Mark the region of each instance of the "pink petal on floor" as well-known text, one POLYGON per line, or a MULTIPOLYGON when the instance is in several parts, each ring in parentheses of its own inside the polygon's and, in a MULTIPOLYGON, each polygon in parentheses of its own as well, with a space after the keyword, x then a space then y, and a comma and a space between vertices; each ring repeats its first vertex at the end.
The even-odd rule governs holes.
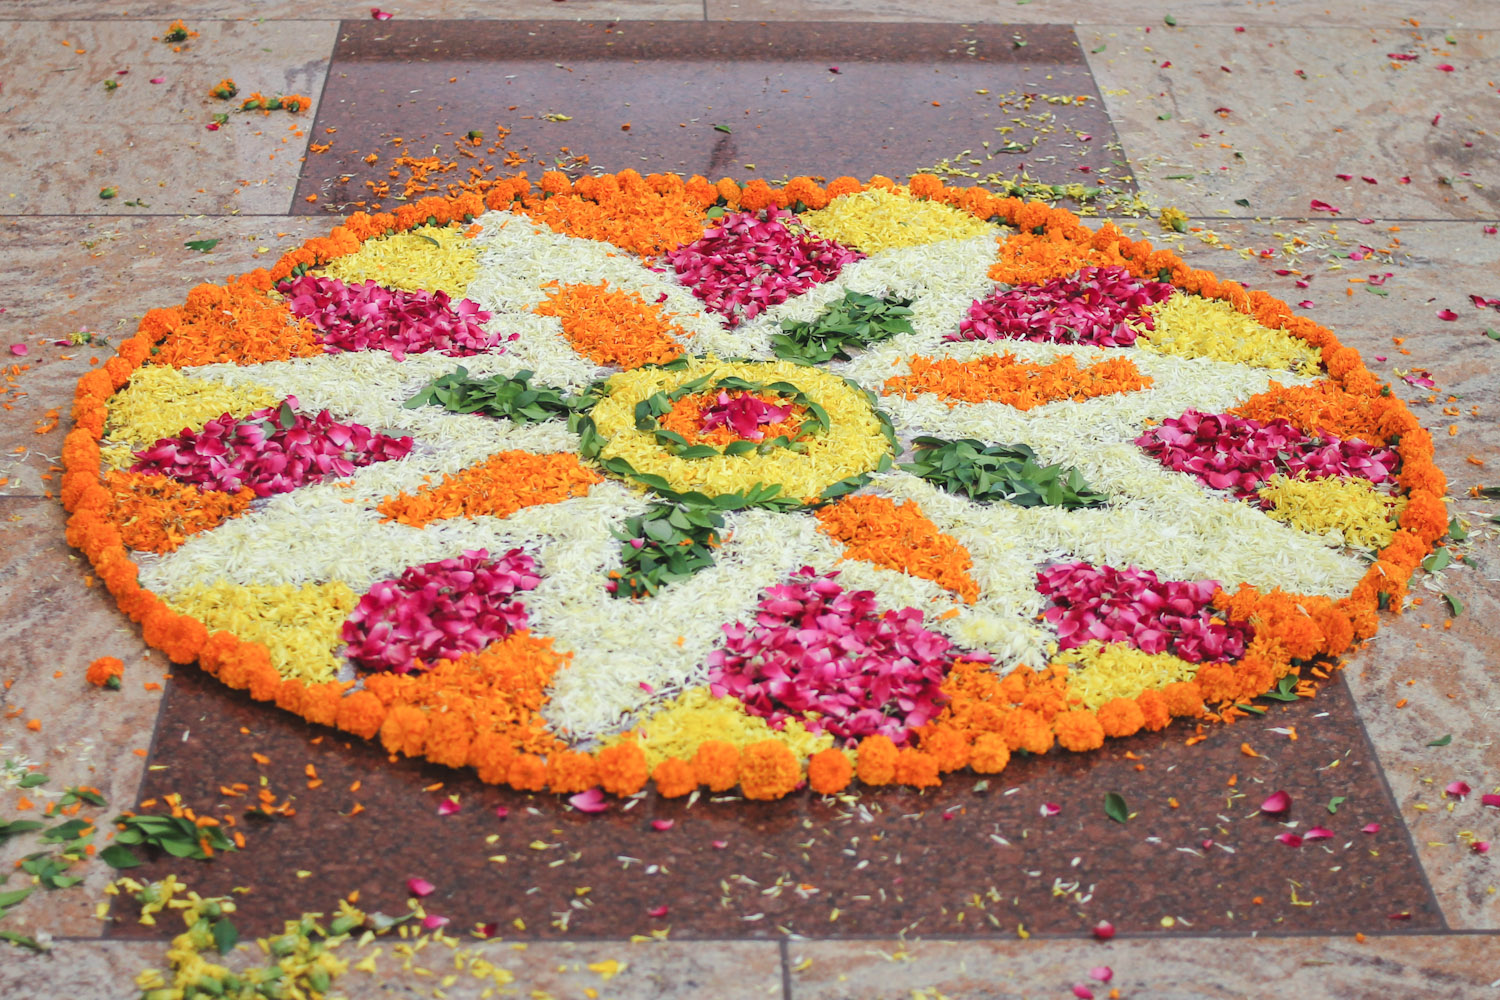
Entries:
POLYGON ((652 821, 652 828, 657 831, 666 831, 672 829, 675 824, 675 820, 665 819, 657 819, 652 821))
POLYGON ((1455 321, 1458 317, 1457 313, 1448 309, 1443 309, 1437 313, 1438 318, 1445 321, 1455 321))
POLYGON ((1100 941, 1107 941, 1113 938, 1116 932, 1113 924, 1106 920, 1100 920, 1094 927, 1092 931, 1094 937, 1100 941))
POLYGON ((1072 990, 1073 996, 1079 1000, 1094 1000, 1095 995, 1091 989, 1085 984, 1080 983, 1074 985, 1072 990))
POLYGON ((26 356, 29 352, 29 348, 25 343, 12 344, 9 351, 15 356, 26 356))
POLYGON ((1297 834, 1289 833, 1283 833, 1276 836, 1276 840, 1287 846, 1295 848, 1302 846, 1303 842, 1303 838, 1297 834))
POLYGON ((1278 790, 1263 801, 1260 806, 1261 811, 1270 814, 1278 814, 1287 811, 1291 804, 1291 797, 1285 790, 1278 790))
POLYGON ((435 886, 425 879, 418 877, 414 877, 407 880, 407 888, 410 895, 419 897, 424 897, 435 891, 435 886))
POLYGON ((1333 831, 1321 826, 1315 826, 1307 831, 1303 840, 1310 841, 1328 839, 1332 838, 1334 835, 1333 831))
POLYGON ((1044 802, 1039 809, 1039 814, 1045 817, 1050 817, 1058 815, 1061 810, 1060 805, 1050 802, 1044 802))
POLYGON ((428 930, 434 930, 446 926, 451 922, 449 917, 433 914, 429 914, 422 919, 422 926, 428 930))
POLYGON ((650 917, 658 919, 666 917, 669 911, 669 907, 664 904, 646 911, 650 917))
POLYGON ((500 819, 504 819, 508 817, 509 813, 508 807, 502 805, 495 808, 495 815, 500 819))
POLYGON ((574 808, 586 813, 596 813, 604 811, 611 807, 599 788, 595 787, 580 793, 570 796, 568 801, 574 808))
POLYGON ((1490 843, 1487 841, 1476 841, 1471 844, 1471 848, 1474 852, 1482 855, 1488 853, 1490 849, 1490 843))
POLYGON ((1461 780, 1455 780, 1446 786, 1445 790, 1445 794, 1462 799, 1472 792, 1472 788, 1468 783, 1461 780))
POLYGON ((1096 981, 1107 983, 1113 978, 1113 971, 1111 967, 1107 966, 1101 966, 1090 969, 1089 976, 1096 981))
POLYGON ((1381 824, 1372 822, 1361 828, 1361 833, 1372 834, 1378 833, 1381 829, 1381 824))
POLYGON ((437 812, 439 816, 449 816, 461 811, 461 806, 459 802, 450 797, 445 799, 439 804, 437 812))
POLYGON ((1481 797, 1481 803, 1483 806, 1500 808, 1500 794, 1483 794, 1481 797))

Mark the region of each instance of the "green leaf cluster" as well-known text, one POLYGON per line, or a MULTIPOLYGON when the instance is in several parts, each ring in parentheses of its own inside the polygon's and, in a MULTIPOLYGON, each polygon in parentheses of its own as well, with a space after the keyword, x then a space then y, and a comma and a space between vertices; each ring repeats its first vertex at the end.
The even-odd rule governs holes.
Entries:
POLYGON ((1024 507, 1057 506, 1071 509, 1100 506, 1108 499, 1107 495, 1090 487, 1077 469, 1059 465, 1042 466, 1033 450, 1025 445, 989 445, 974 439, 949 440, 932 437, 914 438, 914 460, 902 468, 952 493, 959 493, 981 502, 1004 501, 1024 507))
POLYGON ((100 853, 101 858, 115 868, 134 867, 142 862, 129 848, 133 846, 149 846, 158 848, 174 857, 207 860, 210 855, 204 850, 203 841, 214 851, 232 851, 237 848, 219 826, 200 827, 184 816, 138 815, 120 815, 113 821, 122 827, 115 836, 115 843, 100 853))
POLYGON ((724 525, 724 518, 712 504, 653 504, 645 514, 627 519, 623 529, 611 532, 621 541, 622 569, 614 597, 649 597, 667 584, 686 579, 713 564, 713 550, 721 544, 720 530, 724 525), (641 542, 638 548, 632 542, 637 540, 641 542))
POLYGON ((863 349, 902 333, 911 333, 913 329, 910 322, 912 300, 893 296, 882 298, 850 291, 813 321, 782 321, 783 332, 772 336, 772 348, 777 357, 808 365, 819 364, 833 360, 850 360, 849 349, 863 349))
POLYGON ((480 413, 488 417, 509 419, 518 423, 540 422, 555 417, 569 414, 575 407, 559 390, 546 386, 529 384, 533 372, 524 370, 510 377, 498 375, 485 379, 471 378, 465 367, 459 366, 455 371, 431 381, 404 403, 404 408, 415 409, 425 405, 437 405, 456 413, 480 413))

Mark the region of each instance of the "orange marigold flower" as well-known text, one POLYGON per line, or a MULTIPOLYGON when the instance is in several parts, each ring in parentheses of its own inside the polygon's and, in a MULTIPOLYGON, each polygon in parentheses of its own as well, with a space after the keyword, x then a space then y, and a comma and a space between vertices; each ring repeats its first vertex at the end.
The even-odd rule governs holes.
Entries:
POLYGON ((904 747, 897 752, 896 769, 896 781, 901 784, 919 788, 933 787, 941 785, 937 760, 933 755, 910 747, 904 747))
POLYGON ((931 199, 940 197, 944 187, 942 181, 936 176, 929 174, 914 174, 910 179, 908 187, 911 194, 917 198, 931 199))
POLYGON ((342 700, 344 686, 336 682, 328 682, 320 684, 305 686, 301 705, 301 714, 309 721, 319 725, 333 726, 336 722, 338 709, 342 700))
POLYGON ((1202 688, 1194 681, 1168 683, 1160 691, 1170 714, 1175 717, 1196 716, 1202 712, 1204 699, 1202 688))
POLYGON ((813 791, 823 795, 835 794, 844 790, 852 779, 854 770, 845 753, 835 748, 829 748, 812 755, 809 760, 807 778, 813 791))
POLYGON ((89 666, 86 673, 87 682, 96 686, 117 690, 121 687, 123 668, 123 662, 118 658, 106 656, 94 660, 89 666))
POLYGON ((562 750, 549 754, 547 760, 547 787, 550 792, 560 794, 571 794, 581 792, 593 787, 599 782, 599 770, 592 756, 583 752, 562 750))
POLYGON ((1058 744, 1069 751, 1080 752, 1095 749, 1102 746, 1105 733, 1096 714, 1080 708, 1059 713, 1053 720, 1053 725, 1056 732, 1058 744))
POLYGON ((1110 700, 1097 710, 1097 719, 1107 737, 1120 737, 1132 735, 1144 727, 1145 719, 1144 714, 1135 700, 1121 697, 1110 700))
POLYGON ((511 761, 507 775, 507 780, 511 787, 519 791, 540 792, 546 787, 547 766, 540 756, 527 753, 516 755, 511 761))
POLYGON ((713 792, 724 792, 734 787, 739 781, 740 751, 735 745, 726 741, 708 740, 698 746, 690 762, 697 782, 708 787, 713 792))
POLYGON ((1221 663, 1209 663, 1200 667, 1195 679, 1205 701, 1213 703, 1235 698, 1239 695, 1239 683, 1233 668, 1221 663))
POLYGON ((396 705, 391 707, 379 731, 381 742, 387 751, 394 754, 401 753, 409 757, 421 755, 426 745, 426 737, 429 723, 427 713, 412 705, 396 705))
POLYGON ((1005 737, 998 733, 983 733, 974 741, 969 766, 978 774, 993 774, 1001 772, 1010 761, 1010 751, 1005 737))
POLYGON ((372 694, 366 691, 357 691, 342 699, 339 706, 335 722, 338 729, 351 733, 364 739, 370 739, 380 732, 386 713, 385 706, 372 694))
POLYGON ((968 764, 971 752, 968 737, 958 729, 943 726, 930 728, 920 738, 920 747, 922 751, 932 756, 940 773, 947 773, 960 770, 968 764))
POLYGON ((969 573, 973 561, 967 549, 953 537, 940 532, 915 501, 896 503, 888 498, 875 496, 849 496, 814 512, 820 530, 843 545, 847 556, 935 582, 973 604, 980 589, 969 573))
POLYGON ((142 634, 146 643, 163 651, 173 663, 183 664, 192 663, 198 656, 208 638, 207 628, 200 622, 190 617, 178 614, 163 604, 146 615, 142 622, 142 634))
POLYGON ((881 735, 870 735, 859 741, 857 753, 857 773, 861 782, 867 785, 878 786, 891 783, 896 778, 897 752, 895 745, 888 737, 881 735))
POLYGON ((1014 710, 1005 718, 1004 733, 1009 750, 1024 750, 1030 753, 1041 754, 1050 751, 1054 741, 1053 729, 1039 712, 1023 708, 1014 710))
POLYGON ((767 739, 748 745, 741 754, 740 783, 742 791, 747 799, 764 801, 781 798, 796 788, 802 777, 796 757, 784 743, 775 739, 767 739))
POLYGON ((634 742, 627 741, 600 750, 597 759, 600 785, 605 791, 622 797, 632 795, 641 790, 650 776, 645 752, 634 742))
POLYGON ((1170 724, 1171 716, 1166 700, 1158 690, 1148 689, 1135 698, 1138 709, 1142 712, 1142 728, 1151 731, 1158 731, 1170 724))
POLYGON ((491 731, 480 733, 470 742, 468 764, 474 768, 481 781, 490 784, 501 784, 506 782, 510 765, 515 756, 515 751, 509 738, 502 734, 491 731))
POLYGON ((583 283, 563 285, 547 289, 547 299, 532 309, 538 315, 559 317, 565 337, 574 349, 597 363, 632 369, 647 364, 663 364, 682 355, 681 340, 689 335, 655 304, 646 302, 639 293, 610 287, 606 280, 597 285, 583 283))
POLYGON ((297 715, 303 715, 303 706, 306 694, 306 685, 299 680, 283 679, 275 695, 275 702, 277 707, 297 715))
POLYGON ((473 735, 473 722, 468 711, 451 711, 430 713, 424 753, 428 760, 441 765, 457 768, 467 764, 470 743, 473 735))
POLYGON ((659 794, 667 798, 675 798, 688 795, 698 787, 698 782, 691 765, 686 761, 677 757, 668 757, 659 763, 652 773, 652 779, 659 794))

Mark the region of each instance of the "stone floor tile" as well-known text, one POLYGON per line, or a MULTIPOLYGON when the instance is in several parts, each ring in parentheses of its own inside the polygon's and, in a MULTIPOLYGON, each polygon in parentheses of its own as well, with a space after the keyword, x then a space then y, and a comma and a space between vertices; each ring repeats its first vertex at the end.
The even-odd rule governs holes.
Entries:
POLYGON ((135 975, 146 968, 161 965, 165 946, 156 942, 111 942, 91 940, 66 940, 55 943, 49 953, 37 954, 9 947, 0 963, 0 1000, 38 1000, 43 997, 73 1000, 133 1000, 141 994, 131 985, 135 975))
MULTIPOLYGON (((516 20, 703 20, 705 0, 567 0, 505 0, 504 4, 488 0, 428 0, 420 3, 385 4, 383 10, 402 20, 473 18, 516 20)), ((366 0, 257 0, 252 11, 243 4, 227 0, 148 0, 126 5, 131 19, 159 19, 164 27, 169 19, 184 18, 195 28, 201 20, 212 18, 243 20, 249 15, 258 20, 371 20, 371 4, 366 0)), ((125 12, 121 4, 107 0, 14 0, 6 5, 5 17, 17 20, 47 20, 122 17, 125 12)))
MULTIPOLYGON (((147 20, 54 20, 29 22, 0 20, 0 42, 6 50, 8 74, 0 108, 0 124, 41 123, 93 127, 87 131, 106 133, 123 122, 133 126, 190 123, 202 128, 214 111, 230 111, 239 101, 218 101, 207 94, 210 87, 224 77, 235 79, 245 97, 256 91, 271 94, 299 93, 316 98, 338 28, 334 21, 197 21, 191 26, 199 35, 177 44, 161 41, 166 24, 147 20), (112 93, 104 88, 107 79, 120 84, 112 93)), ((285 125, 308 120, 282 114, 277 116, 235 115, 235 126, 250 125, 247 131, 268 126, 281 133, 285 125)))
POLYGON ((1231 27, 1155 28, 1122 25, 1080 28, 1079 37, 1142 190, 1157 204, 1173 204, 1195 216, 1225 209, 1232 215, 1317 216, 1309 206, 1314 198, 1341 209, 1343 219, 1371 216, 1418 219, 1494 218, 1500 211, 1494 164, 1500 161, 1500 138, 1492 127, 1494 94, 1486 82, 1500 77, 1500 34, 1470 31, 1439 31, 1264 26, 1238 31, 1231 27), (1418 55, 1416 61, 1394 61, 1387 53, 1418 55))
MULTIPOLYGON (((1024 3, 997 3, 986 0, 948 0, 940 4, 920 0, 707 0, 708 20, 855 21, 948 21, 968 23, 1052 24, 1161 24, 1168 8, 1153 0, 1030 0, 1024 3)), ((1276 4, 1257 0, 1177 0, 1169 10, 1180 25, 1344 25, 1366 27, 1404 27, 1415 13, 1425 26, 1463 25, 1482 28, 1500 22, 1493 12, 1461 0, 1424 4, 1419 10, 1399 0, 1334 3, 1323 0, 1282 0, 1276 4)))
POLYGON ((39 495, 56 489, 58 480, 42 480, 58 457, 77 378, 90 369, 90 359, 108 360, 120 341, 134 334, 139 319, 148 309, 181 304, 192 286, 264 266, 308 237, 325 234, 331 222, 298 218, 111 217, 49 217, 0 220, 0 234, 8 248, 0 258, 0 287, 8 290, 0 304, 0 354, 8 374, 12 365, 27 367, 14 375, 15 389, 0 401, 10 406, 0 423, 0 495, 39 495), (108 345, 57 346, 57 342, 79 331, 102 336, 108 345), (63 421, 55 431, 39 436, 35 430, 52 422, 46 413, 59 409, 63 421), (220 239, 208 253, 187 248, 187 240, 220 239), (13 344, 25 344, 27 354, 20 358, 9 351, 13 344))
MULTIPOLYGON (((165 670, 164 656, 146 649, 136 629, 99 585, 87 586, 88 566, 64 542, 64 514, 57 502, 38 498, 0 497, 0 728, 0 758, 11 772, 0 778, 0 816, 35 820, 71 786, 92 786, 108 801, 105 807, 86 806, 79 816, 97 818, 104 827, 117 811, 134 806, 157 716, 165 670), (120 691, 99 690, 84 682, 85 669, 94 658, 109 655, 125 662, 124 682, 120 691), (25 790, 15 786, 23 768, 32 768, 50 778, 46 784, 25 790), (39 731, 27 728, 33 719, 40 723, 39 731)), ((98 934, 100 925, 93 915, 100 888, 113 876, 108 866, 90 861, 73 872, 86 875, 82 885, 59 890, 39 889, 5 918, 5 927, 24 933, 98 934)), ((9 874, 3 889, 22 888, 30 876, 12 869, 12 861, 49 847, 27 832, 0 845, 0 871, 9 874)), ((105 846, 102 833, 95 845, 105 846)))
POLYGON ((1363 1000, 1370 997, 1477 997, 1492 992, 1500 950, 1500 936, 1371 936, 1362 944, 1350 938, 1203 938, 1167 935, 1151 939, 1120 940, 1105 944, 1086 941, 1016 940, 959 943, 938 941, 796 942, 790 943, 791 1000, 902 1000, 915 996, 961 997, 965 1000, 1031 1000, 1069 996, 1074 985, 1090 986, 1093 996, 1150 997, 1154 1000, 1229 1000, 1270 995, 1294 996, 1302 1000, 1363 1000), (1108 986, 1090 977, 1091 969, 1112 969, 1108 986))

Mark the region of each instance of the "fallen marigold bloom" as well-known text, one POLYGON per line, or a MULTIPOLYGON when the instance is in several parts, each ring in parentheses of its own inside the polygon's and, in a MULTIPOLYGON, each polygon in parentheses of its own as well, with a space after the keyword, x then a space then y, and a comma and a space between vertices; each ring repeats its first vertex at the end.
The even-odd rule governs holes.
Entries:
POLYGON ((106 656, 95 659, 89 666, 86 672, 86 678, 87 682, 96 686, 117 690, 121 687, 123 672, 123 662, 115 657, 106 656))

